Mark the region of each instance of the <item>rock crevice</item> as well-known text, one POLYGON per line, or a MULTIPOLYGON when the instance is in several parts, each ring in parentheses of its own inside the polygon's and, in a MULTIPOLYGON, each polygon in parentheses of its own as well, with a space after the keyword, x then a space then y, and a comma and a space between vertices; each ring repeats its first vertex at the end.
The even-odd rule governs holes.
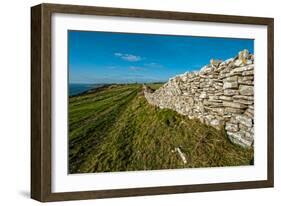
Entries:
POLYGON ((145 97, 150 104, 163 108, 168 108, 174 110, 183 115, 187 116, 191 119, 198 118, 201 122, 219 129, 224 128, 228 136, 231 141, 244 147, 252 147, 254 140, 254 56, 246 50, 239 52, 237 57, 227 60, 223 62, 218 60, 211 60, 209 65, 204 66, 199 72, 190 72, 179 75, 172 78, 160 88, 155 91, 144 85, 144 93, 145 97))

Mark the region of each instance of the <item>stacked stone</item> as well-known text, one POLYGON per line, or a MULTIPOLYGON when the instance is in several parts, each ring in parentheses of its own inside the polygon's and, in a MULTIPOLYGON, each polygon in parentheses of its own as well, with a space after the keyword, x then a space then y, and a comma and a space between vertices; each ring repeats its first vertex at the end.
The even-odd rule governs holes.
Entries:
POLYGON ((254 56, 246 50, 239 52, 238 56, 223 62, 218 60, 211 60, 209 65, 205 66, 198 72, 186 73, 172 78, 160 88, 153 92, 147 90, 143 91, 148 102, 161 108, 167 108, 172 109, 181 114, 186 115, 191 119, 198 118, 201 122, 219 129, 224 127, 231 141, 245 147, 252 147, 254 139, 254 56))

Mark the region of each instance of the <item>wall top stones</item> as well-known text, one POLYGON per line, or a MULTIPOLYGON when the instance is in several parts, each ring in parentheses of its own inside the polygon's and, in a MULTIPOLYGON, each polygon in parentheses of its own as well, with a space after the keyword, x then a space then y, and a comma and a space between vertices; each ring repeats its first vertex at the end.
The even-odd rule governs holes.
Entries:
POLYGON ((197 72, 189 72, 170 78, 168 82, 155 91, 144 85, 144 93, 145 97, 150 104, 163 108, 168 108, 174 110, 183 115, 185 115, 192 119, 197 118, 203 123, 210 125, 218 129, 224 127, 231 141, 244 147, 252 147, 254 140, 254 55, 250 54, 247 50, 242 50, 236 57, 223 61, 211 59, 210 64, 203 67, 197 72))

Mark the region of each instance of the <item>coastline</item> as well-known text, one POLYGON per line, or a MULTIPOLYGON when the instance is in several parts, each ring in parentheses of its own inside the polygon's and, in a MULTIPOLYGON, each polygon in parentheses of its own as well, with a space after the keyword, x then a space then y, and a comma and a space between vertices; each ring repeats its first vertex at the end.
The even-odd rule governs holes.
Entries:
MULTIPOLYGON (((76 94, 71 94, 70 87, 71 84, 69 84, 68 89, 69 98, 72 97, 83 95, 90 93, 96 92, 97 90, 99 91, 112 85, 113 84, 93 84, 91 88, 90 86, 90 88, 80 92, 74 93, 76 94), (96 85, 101 85, 99 86, 93 87, 96 85)), ((89 84, 84 84, 87 85, 91 85, 89 84)), ((72 85, 74 85, 73 83, 72 85)), ((81 85, 83 85, 82 83, 81 85)))

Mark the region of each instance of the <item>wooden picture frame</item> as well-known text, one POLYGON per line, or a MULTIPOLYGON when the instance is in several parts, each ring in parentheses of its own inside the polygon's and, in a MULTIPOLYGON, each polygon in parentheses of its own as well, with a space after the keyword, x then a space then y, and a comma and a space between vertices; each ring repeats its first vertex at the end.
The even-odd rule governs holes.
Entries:
POLYGON ((197 192, 258 188, 273 187, 274 181, 274 85, 273 56, 274 21, 272 18, 250 17, 222 15, 161 11, 97 7, 69 5, 47 4, 41 4, 31 8, 31 198, 44 202, 101 198, 165 194, 197 192), (52 27, 51 22, 51 16, 55 13, 61 13, 85 15, 111 16, 118 17, 129 17, 153 19, 178 20, 200 22, 214 22, 240 24, 263 25, 267 27, 267 74, 268 84, 267 93, 268 91, 267 101, 268 105, 267 110, 267 144, 267 179, 259 181, 251 181, 188 185, 176 185, 156 187, 125 189, 118 189, 87 191, 54 193, 51 189, 52 182, 51 161, 51 120, 52 122, 51 107, 51 56, 51 31, 52 27))

